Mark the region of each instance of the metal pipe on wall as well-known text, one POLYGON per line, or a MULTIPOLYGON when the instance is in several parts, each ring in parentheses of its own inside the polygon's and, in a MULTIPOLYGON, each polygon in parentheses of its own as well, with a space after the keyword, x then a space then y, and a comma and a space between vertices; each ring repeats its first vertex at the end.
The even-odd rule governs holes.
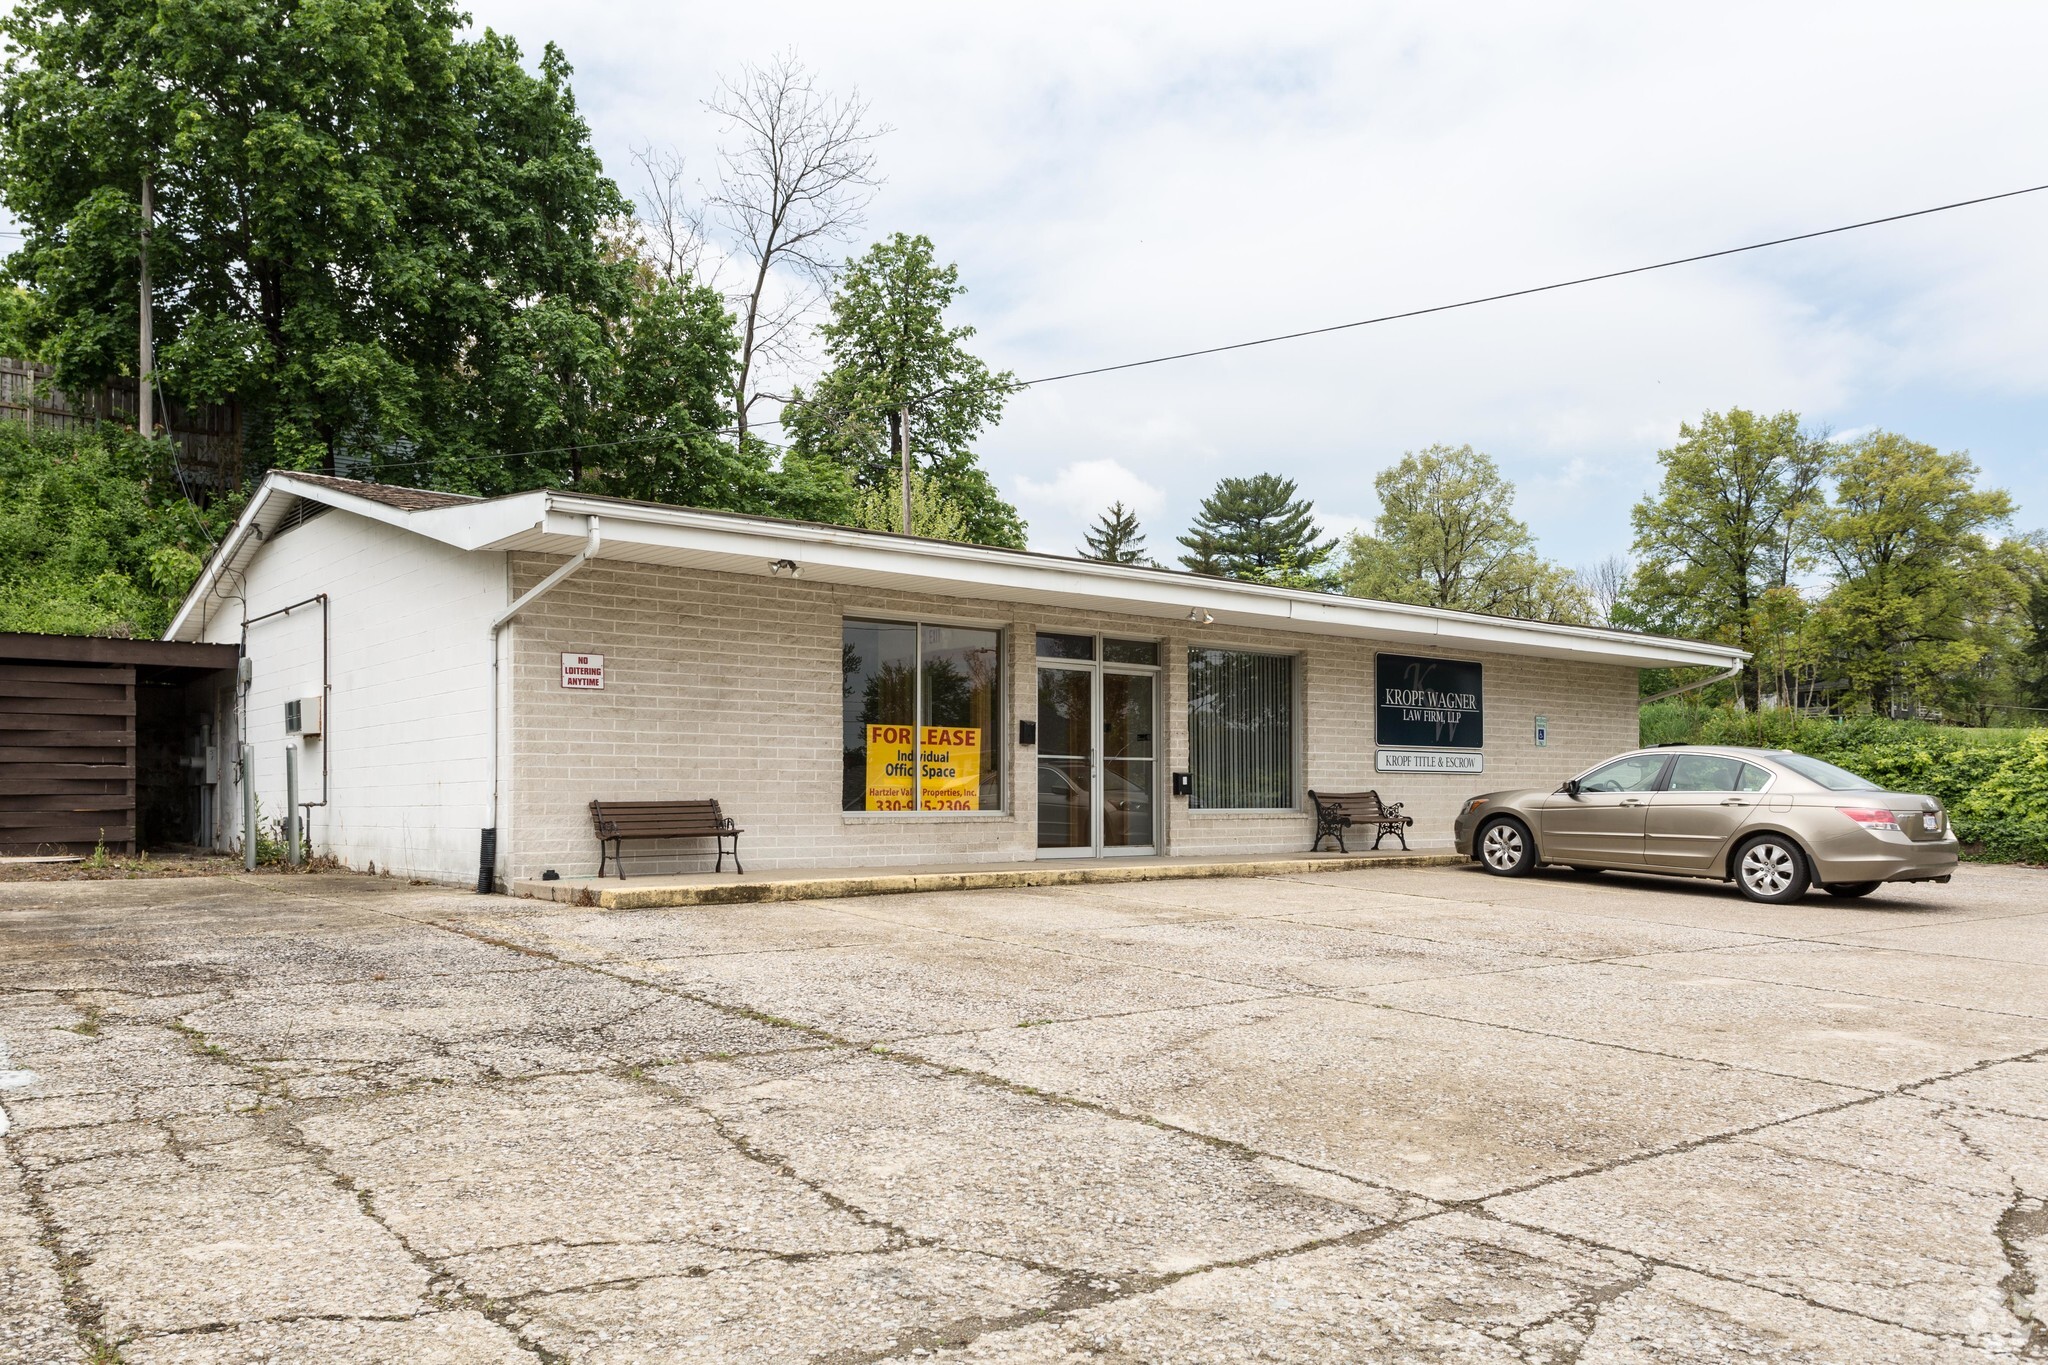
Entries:
POLYGON ((299 867, 302 861, 301 844, 302 830, 299 803, 299 778, 298 745, 287 742, 285 749, 285 764, 287 803, 287 812, 285 830, 287 863, 293 867, 299 867))
POLYGON ((490 894, 495 891, 495 869, 499 799, 500 633, 518 614, 596 557, 602 543, 600 517, 591 514, 587 519, 587 534, 584 548, 517 599, 491 623, 489 630, 490 671, 487 730, 487 799, 486 822, 481 832, 477 894, 490 894))
POLYGON ((256 801, 253 778, 254 748, 246 743, 238 746, 238 762, 240 767, 244 865, 246 871, 254 872, 257 860, 256 801))

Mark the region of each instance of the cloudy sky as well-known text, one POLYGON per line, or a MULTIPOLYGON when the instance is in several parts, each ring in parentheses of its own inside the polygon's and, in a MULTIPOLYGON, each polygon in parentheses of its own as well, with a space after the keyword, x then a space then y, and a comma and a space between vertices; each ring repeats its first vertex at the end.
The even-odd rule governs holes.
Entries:
MULTIPOLYGON (((721 128, 702 106, 721 73, 792 48, 833 88, 859 89, 889 133, 866 235, 923 231, 960 267, 981 355, 1025 378, 1448 301, 2048 182, 2048 8, 2037 4, 1325 5, 762 5, 685 7, 637 0, 473 0, 476 23, 566 48, 601 154, 630 192, 633 146, 673 146, 710 179, 721 128)), ((1370 522, 1375 472, 1428 442, 1472 443, 1500 460, 1548 554, 1575 565, 1627 548, 1627 516, 1682 421, 1710 408, 1792 409, 1843 434, 1881 426, 1972 455, 2021 502, 2021 527, 2048 526, 2048 193, 1737 258, 1270 348, 1048 386, 1019 395, 982 449, 996 480, 1029 518, 1034 547, 1064 551, 1112 497, 1137 507, 1160 553, 1219 476, 1274 471, 1296 478, 1333 529, 1370 522)))

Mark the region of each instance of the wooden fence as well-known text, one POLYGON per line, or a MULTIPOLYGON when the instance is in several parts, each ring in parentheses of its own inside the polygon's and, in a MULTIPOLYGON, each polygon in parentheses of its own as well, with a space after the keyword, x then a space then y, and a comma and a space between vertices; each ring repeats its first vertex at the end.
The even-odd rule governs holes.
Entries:
POLYGON ((101 843, 112 853, 133 853, 136 839, 136 667, 0 662, 0 854, 90 853, 101 843))
MULTIPOLYGON (((133 379, 120 379, 88 393, 71 395, 53 389, 50 367, 0 356, 0 419, 21 421, 31 428, 77 429, 110 421, 133 428, 138 420, 138 387, 133 379)), ((160 430, 177 445, 180 470, 197 495, 238 488, 242 478, 240 413, 236 403, 186 405, 171 401, 155 414, 160 430)))

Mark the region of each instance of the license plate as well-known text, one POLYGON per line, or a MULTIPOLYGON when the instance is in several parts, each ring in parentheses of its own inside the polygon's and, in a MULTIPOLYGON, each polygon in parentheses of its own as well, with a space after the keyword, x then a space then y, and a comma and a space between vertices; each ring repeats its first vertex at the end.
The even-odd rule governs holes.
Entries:
POLYGON ((1937 832, 1941 826, 1941 816, 1937 813, 1925 813, 1923 817, 1924 829, 1929 832, 1937 832))

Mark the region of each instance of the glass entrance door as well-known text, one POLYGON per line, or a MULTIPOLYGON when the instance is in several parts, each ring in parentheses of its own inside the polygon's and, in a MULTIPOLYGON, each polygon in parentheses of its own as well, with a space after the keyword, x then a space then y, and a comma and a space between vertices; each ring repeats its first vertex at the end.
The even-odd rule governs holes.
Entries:
POLYGON ((1077 664, 1041 664, 1038 671, 1037 846, 1045 853, 1062 856, 1094 856, 1151 853, 1156 848, 1157 684, 1156 674, 1077 664))
POLYGON ((1101 774, 1102 810, 1101 850, 1104 854, 1152 852, 1155 846, 1155 674, 1122 673, 1105 670, 1100 676, 1101 698, 1102 770, 1101 774))
POLYGON ((1095 670, 1087 667, 1054 667, 1041 665, 1038 671, 1038 723, 1037 799, 1038 847, 1042 850, 1084 855, 1094 853, 1095 804, 1093 774, 1096 755, 1092 744, 1095 670))

